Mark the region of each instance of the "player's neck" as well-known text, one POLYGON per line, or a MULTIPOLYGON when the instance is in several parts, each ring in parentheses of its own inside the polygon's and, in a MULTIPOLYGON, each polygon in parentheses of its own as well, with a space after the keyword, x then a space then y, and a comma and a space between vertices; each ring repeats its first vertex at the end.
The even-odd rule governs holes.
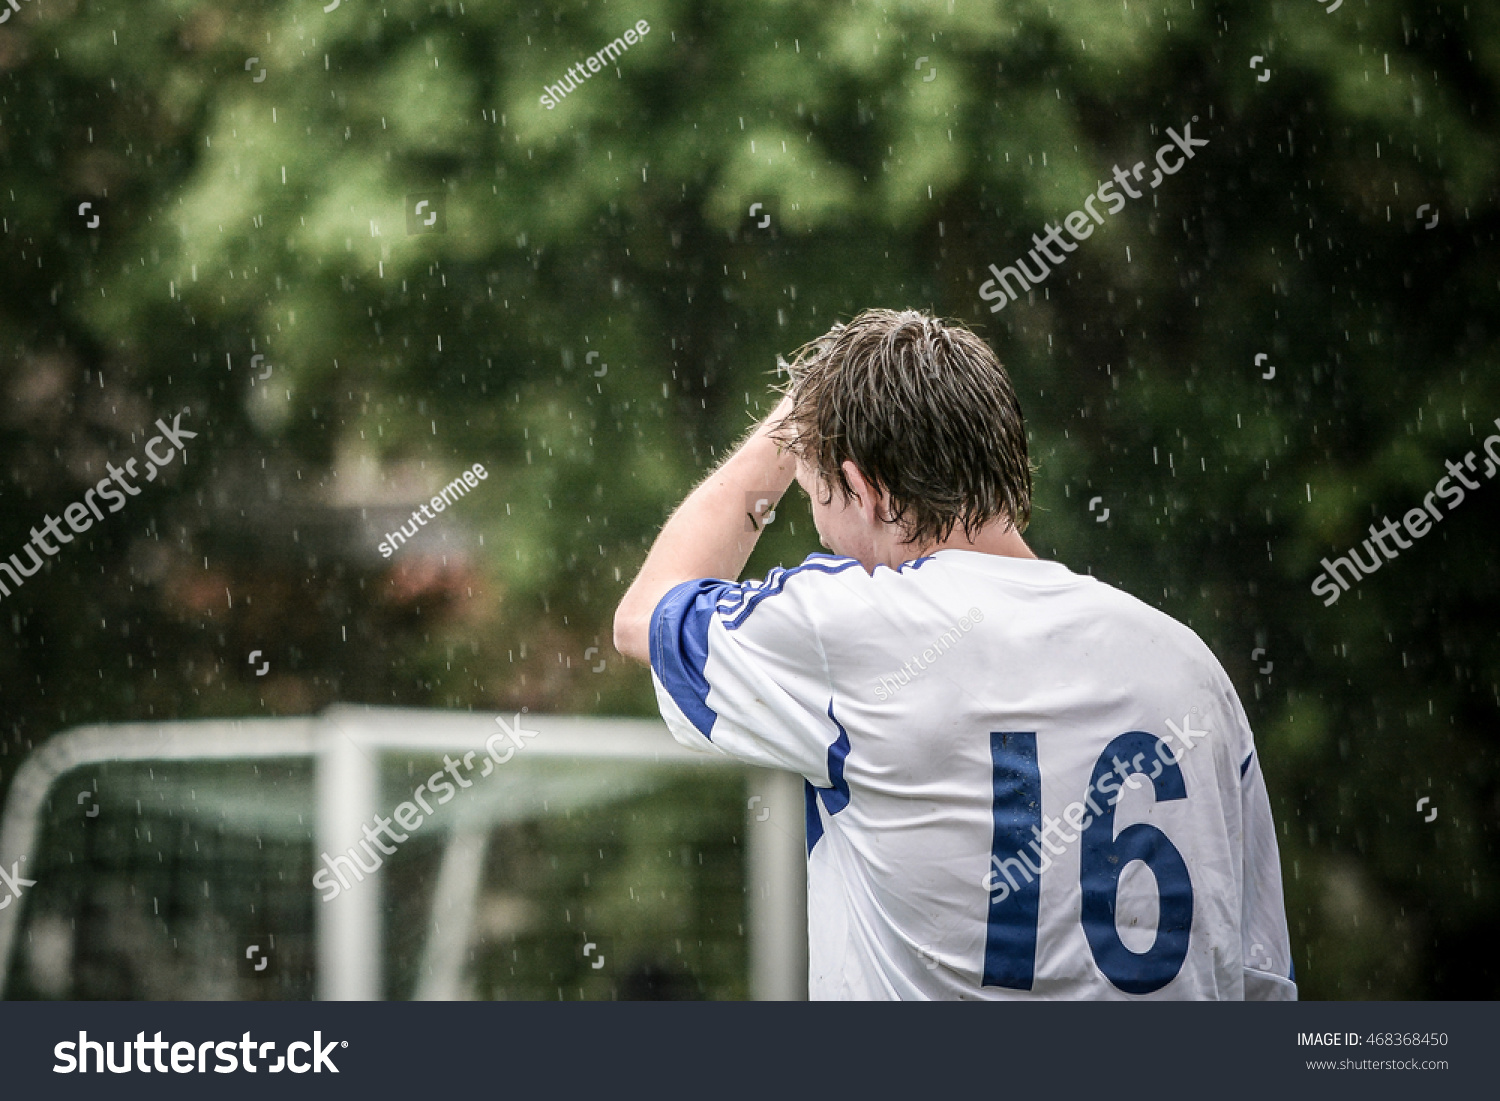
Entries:
POLYGON ((907 543, 892 544, 886 557, 886 564, 894 568, 905 562, 946 550, 963 550, 1005 557, 1031 559, 1037 558, 1016 530, 1004 522, 995 522, 973 534, 972 538, 966 535, 961 526, 955 528, 948 538, 940 542, 919 545, 907 543))

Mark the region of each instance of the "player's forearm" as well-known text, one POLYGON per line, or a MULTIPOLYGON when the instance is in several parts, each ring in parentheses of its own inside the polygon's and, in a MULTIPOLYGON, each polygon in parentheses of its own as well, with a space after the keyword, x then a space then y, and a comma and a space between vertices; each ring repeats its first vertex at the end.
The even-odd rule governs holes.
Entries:
POLYGON ((618 606, 614 622, 614 644, 622 654, 648 663, 650 618, 661 598, 681 582, 703 578, 737 579, 760 535, 761 517, 754 514, 754 500, 766 496, 773 507, 788 487, 795 473, 795 461, 770 438, 770 431, 789 409, 785 401, 738 447, 734 453, 687 497, 663 527, 640 570, 618 606))

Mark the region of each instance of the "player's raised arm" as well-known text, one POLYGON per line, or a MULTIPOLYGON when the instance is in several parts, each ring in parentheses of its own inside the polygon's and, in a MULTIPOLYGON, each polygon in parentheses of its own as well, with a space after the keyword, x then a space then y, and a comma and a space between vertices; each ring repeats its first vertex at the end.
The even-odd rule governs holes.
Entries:
POLYGON ((785 397, 777 407, 724 462, 687 497, 663 527, 640 570, 618 605, 614 620, 614 643, 620 654, 648 663, 651 615, 663 596, 678 584, 701 578, 737 579, 759 537, 762 522, 753 507, 761 494, 773 509, 795 474, 795 458, 772 438, 772 432, 791 409, 791 400, 785 397))

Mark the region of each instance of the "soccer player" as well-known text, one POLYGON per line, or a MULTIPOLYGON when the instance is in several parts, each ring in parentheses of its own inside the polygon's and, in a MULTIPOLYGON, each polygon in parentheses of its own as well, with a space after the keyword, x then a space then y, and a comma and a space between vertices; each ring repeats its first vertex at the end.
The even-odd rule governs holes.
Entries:
POLYGON ((1227 674, 1194 632, 1119 590, 1034 555, 1021 536, 1030 515, 1031 477, 1024 424, 1012 383, 991 350, 966 328, 919 313, 870 310, 799 351, 782 403, 670 517, 616 611, 616 648, 650 664, 662 714, 678 741, 760 766, 791 770, 806 779, 810 997, 859 999, 1294 999, 1296 995, 1271 808, 1248 721, 1227 674), (737 581, 771 506, 795 478, 807 493, 825 553, 757 580, 737 581))

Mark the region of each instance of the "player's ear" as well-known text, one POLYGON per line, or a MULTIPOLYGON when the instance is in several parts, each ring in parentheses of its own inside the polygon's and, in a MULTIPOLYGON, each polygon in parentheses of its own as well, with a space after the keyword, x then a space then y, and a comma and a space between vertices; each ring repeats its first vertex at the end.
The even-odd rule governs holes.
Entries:
POLYGON ((841 470, 848 484, 855 494, 853 505, 870 526, 885 522, 884 494, 876 489, 851 460, 845 460, 841 465, 841 470))

